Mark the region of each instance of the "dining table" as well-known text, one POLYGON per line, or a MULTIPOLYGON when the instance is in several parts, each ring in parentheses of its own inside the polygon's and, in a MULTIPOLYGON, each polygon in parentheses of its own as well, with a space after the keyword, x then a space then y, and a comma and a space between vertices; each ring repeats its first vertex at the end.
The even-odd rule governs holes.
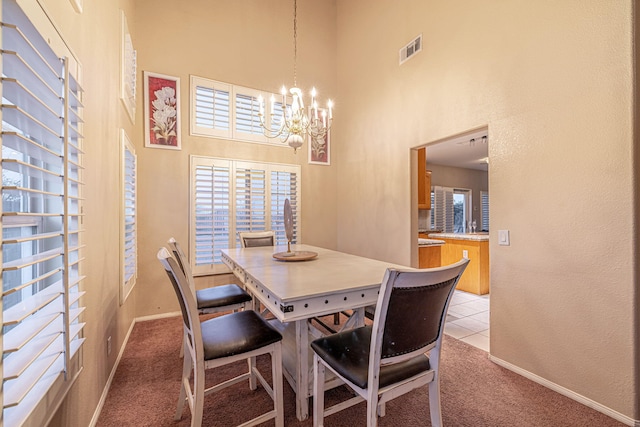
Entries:
MULTIPOLYGON (((309 400, 313 395, 313 355, 309 345, 310 341, 327 333, 327 329, 318 326, 313 320, 326 315, 347 311, 351 314, 343 328, 358 327, 365 323, 364 308, 376 304, 381 283, 387 268, 407 270, 409 267, 305 244, 295 244, 290 246, 274 246, 222 249, 222 260, 260 304, 272 314, 273 324, 283 333, 283 374, 295 392, 297 418, 304 421, 309 415, 309 400)), ((325 386, 326 389, 339 385, 338 379, 330 378, 325 386)))

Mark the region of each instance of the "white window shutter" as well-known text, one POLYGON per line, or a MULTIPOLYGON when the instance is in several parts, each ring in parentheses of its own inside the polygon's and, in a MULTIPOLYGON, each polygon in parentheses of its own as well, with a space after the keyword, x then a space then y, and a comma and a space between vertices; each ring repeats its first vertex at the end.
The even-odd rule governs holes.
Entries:
POLYGON ((84 342, 81 297, 83 246, 82 213, 83 188, 82 90, 76 78, 80 68, 39 7, 30 9, 41 27, 36 28, 14 0, 4 0, 2 4, 2 134, 2 253, 3 396, 3 425, 44 424, 43 414, 54 410, 64 396, 49 390, 62 390, 76 375, 81 364, 78 351, 84 342), (63 50, 60 55, 53 51, 51 45, 63 50))
POLYGON ((234 160, 191 156, 192 191, 191 196, 190 248, 194 258, 191 261, 194 274, 199 275, 229 272, 220 259, 220 249, 239 246, 238 232, 247 231, 262 231, 272 229, 276 232, 276 244, 285 244, 282 209, 285 197, 290 199, 294 215, 294 239, 300 239, 300 193, 299 188, 300 166, 238 161, 234 160))
POLYGON ((203 274, 225 272, 224 268, 214 268, 214 264, 220 264, 220 249, 230 247, 232 233, 231 226, 231 165, 230 161, 192 156, 192 178, 190 236, 190 258, 194 274, 203 274))
POLYGON ((489 231, 489 193, 484 191, 480 191, 481 201, 481 230, 489 231))
POLYGON ((192 75, 190 79, 191 99, 191 120, 190 122, 191 134, 195 135, 225 138, 232 138, 231 124, 232 120, 231 105, 231 100, 232 86, 228 84, 211 80, 200 78, 192 75))

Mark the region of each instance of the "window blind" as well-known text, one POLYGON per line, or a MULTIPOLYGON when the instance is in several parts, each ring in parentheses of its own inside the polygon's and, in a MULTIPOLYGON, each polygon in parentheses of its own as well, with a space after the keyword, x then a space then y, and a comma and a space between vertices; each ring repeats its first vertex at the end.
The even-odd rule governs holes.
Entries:
POLYGON ((454 189, 452 188, 438 186, 434 186, 433 193, 432 207, 433 223, 434 229, 449 233, 454 232, 454 216, 453 199, 454 189))
MULTIPOLYGON (((190 77, 190 104, 191 112, 190 131, 191 135, 220 138, 243 141, 263 143, 286 147, 279 138, 273 139, 265 137, 260 121, 260 104, 258 100, 261 95, 264 100, 264 118, 265 126, 272 131, 277 132, 281 124, 282 110, 282 102, 270 102, 271 94, 258 90, 195 76, 190 77)), ((275 98, 282 100, 282 96, 278 94, 275 98)))
POLYGON ((276 232, 276 243, 285 244, 283 220, 283 206, 285 197, 290 199, 294 216, 294 241, 300 237, 300 228, 298 219, 300 207, 299 181, 300 177, 300 166, 239 161, 226 159, 191 156, 191 187, 190 258, 194 274, 204 275, 228 272, 227 268, 222 264, 220 249, 241 246, 236 233, 243 231, 261 231, 272 229, 276 232))
POLYGON ((481 230, 485 231, 489 231, 489 193, 484 191, 480 191, 481 201, 481 230))
POLYGON ((137 277, 137 157, 132 144, 123 129, 121 130, 122 150, 122 188, 121 239, 122 273, 120 299, 122 305, 135 285, 137 277))
POLYGON ((2 242, 3 408, 4 425, 45 424, 46 419, 31 419, 37 408, 53 409, 59 402, 45 397, 52 387, 67 389, 78 369, 78 351, 84 341, 81 298, 82 230, 82 91, 75 76, 80 67, 66 51, 61 58, 50 46, 64 46, 55 30, 48 28, 47 41, 34 26, 15 0, 4 0, 2 4, 2 206, 3 238, 2 242))

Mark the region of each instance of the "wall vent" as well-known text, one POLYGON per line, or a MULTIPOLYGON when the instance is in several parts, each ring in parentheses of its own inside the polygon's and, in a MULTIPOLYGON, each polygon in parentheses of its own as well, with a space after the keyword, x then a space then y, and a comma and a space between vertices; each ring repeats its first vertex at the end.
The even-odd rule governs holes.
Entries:
POLYGON ((416 54, 422 50, 422 33, 414 39, 405 46, 399 50, 399 63, 400 65, 416 54))

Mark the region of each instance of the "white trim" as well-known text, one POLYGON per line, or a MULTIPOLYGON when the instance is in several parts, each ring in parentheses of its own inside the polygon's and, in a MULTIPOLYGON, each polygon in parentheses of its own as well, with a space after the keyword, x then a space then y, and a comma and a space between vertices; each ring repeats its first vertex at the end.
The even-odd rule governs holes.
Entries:
POLYGON ((635 420, 625 415, 566 388, 503 360, 489 354, 489 360, 496 364, 522 376, 545 387, 571 399, 586 406, 612 418, 626 425, 634 427, 640 427, 640 420, 635 420))

